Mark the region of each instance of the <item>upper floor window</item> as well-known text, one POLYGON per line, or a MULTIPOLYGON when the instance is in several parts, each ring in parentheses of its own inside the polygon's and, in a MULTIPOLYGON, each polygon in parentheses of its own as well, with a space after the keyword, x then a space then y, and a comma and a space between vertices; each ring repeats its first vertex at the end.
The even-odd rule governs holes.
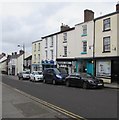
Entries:
POLYGON ((64 46, 64 57, 67 57, 67 46, 64 46))
POLYGON ((103 40, 103 52, 110 52, 110 36, 108 37, 104 37, 103 40))
POLYGON ((109 30, 110 30, 110 18, 103 20, 103 29, 104 31, 109 30))
POLYGON ((85 42, 87 41, 83 42, 83 52, 87 52, 87 42, 85 42))
POLYGON ((87 25, 83 25, 82 28, 82 36, 86 36, 87 34, 87 25))
POLYGON ((63 36, 64 42, 67 42, 67 33, 63 33, 63 36))
POLYGON ((53 50, 51 50, 51 58, 53 61, 53 50))
POLYGON ((38 63, 40 63, 40 54, 38 54, 38 63))
POLYGON ((53 35, 51 38, 51 48, 53 45, 53 35))
POLYGON ((36 44, 34 44, 34 51, 36 51, 36 44))
POLYGON ((34 63, 36 63, 36 53, 34 56, 34 63))
POLYGON ((82 44, 82 50, 81 54, 87 54, 87 41, 83 41, 82 44))
POLYGON ((46 55, 46 60, 48 57, 48 53, 46 49, 45 53, 46 55))
POLYGON ((40 42, 38 45, 38 49, 40 52, 40 42))
POLYGON ((46 37, 45 42, 45 47, 48 47, 48 39, 46 37))

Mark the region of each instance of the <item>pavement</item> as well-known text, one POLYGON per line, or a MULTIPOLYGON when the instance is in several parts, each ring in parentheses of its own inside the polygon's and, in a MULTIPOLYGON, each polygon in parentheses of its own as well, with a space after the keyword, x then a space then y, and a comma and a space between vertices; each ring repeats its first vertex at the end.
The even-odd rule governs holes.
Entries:
POLYGON ((67 118, 69 117, 65 115, 50 108, 34 100, 29 97, 22 94, 17 90, 16 90, 9 86, 1 83, 0 84, 2 84, 2 117, 3 119, 8 118, 53 118, 55 120, 59 119, 58 120, 62 118, 65 119, 63 118, 67 118))
POLYGON ((119 89, 119 84, 117 83, 104 83, 104 87, 106 88, 119 89))

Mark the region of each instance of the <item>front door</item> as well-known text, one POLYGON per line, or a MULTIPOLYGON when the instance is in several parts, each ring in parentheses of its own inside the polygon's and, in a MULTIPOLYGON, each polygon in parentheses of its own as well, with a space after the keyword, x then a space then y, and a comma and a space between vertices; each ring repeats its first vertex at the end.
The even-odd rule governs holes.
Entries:
POLYGON ((119 83, 119 60, 115 60, 113 61, 112 62, 112 77, 111 75, 112 79, 112 82, 116 82, 119 83))
POLYGON ((15 66, 12 66, 12 75, 15 75, 15 66))

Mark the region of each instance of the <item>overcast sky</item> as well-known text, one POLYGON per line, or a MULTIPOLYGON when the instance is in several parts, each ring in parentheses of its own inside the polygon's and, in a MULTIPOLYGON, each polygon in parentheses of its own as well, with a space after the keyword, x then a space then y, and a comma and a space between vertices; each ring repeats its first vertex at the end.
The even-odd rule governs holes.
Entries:
POLYGON ((9 53, 17 51, 21 49, 23 47, 19 48, 17 46, 18 44, 23 45, 24 42, 26 50, 26 51, 31 52, 32 48, 32 42, 41 39, 41 37, 57 32, 60 30, 61 23, 63 23, 69 25, 70 27, 74 27, 76 23, 77 24, 83 22, 84 18, 83 19, 84 14, 84 10, 87 9, 93 10, 95 13, 95 18, 106 14, 111 13, 116 11, 116 6, 117 0, 108 0, 104 2, 103 1, 105 0, 98 0, 98 2, 94 2, 93 0, 85 0, 79 1, 81 0, 75 0, 69 1, 63 0, 59 2, 53 2, 53 0, 49 1, 47 0, 43 0, 47 2, 45 2, 36 0, 25 0, 17 0, 17 2, 14 2, 14 0, 4 0, 0 5, 1 10, 0 13, 0 24, 1 28, 0 26, 0 44, 1 52, 9 53))

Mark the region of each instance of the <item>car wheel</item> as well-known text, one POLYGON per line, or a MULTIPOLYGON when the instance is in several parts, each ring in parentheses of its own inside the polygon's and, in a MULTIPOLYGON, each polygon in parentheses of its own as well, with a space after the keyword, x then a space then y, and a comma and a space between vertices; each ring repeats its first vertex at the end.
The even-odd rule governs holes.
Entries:
POLYGON ((32 81, 30 77, 29 81, 32 81))
POLYGON ((56 85, 56 80, 54 80, 52 81, 53 85, 56 85))
POLYGON ((70 85, 69 81, 67 79, 66 84, 66 86, 69 87, 70 85))
POLYGON ((45 77, 43 80, 43 83, 46 83, 45 77))
POLYGON ((83 84, 83 89, 87 89, 87 83, 85 81, 83 84))

